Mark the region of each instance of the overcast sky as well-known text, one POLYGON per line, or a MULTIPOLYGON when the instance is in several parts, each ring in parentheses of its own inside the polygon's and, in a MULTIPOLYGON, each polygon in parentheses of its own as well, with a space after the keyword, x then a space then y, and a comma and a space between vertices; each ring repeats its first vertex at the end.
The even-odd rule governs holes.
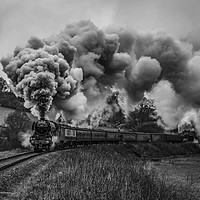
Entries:
POLYGON ((32 36, 37 36, 40 38, 44 38, 53 34, 57 34, 64 29, 67 24, 83 20, 91 20, 96 25, 102 29, 110 24, 116 24, 127 25, 136 29, 164 29, 169 33, 174 35, 177 37, 186 35, 190 32, 196 33, 200 28, 200 0, 0 0, 0 57, 5 56, 9 53, 12 53, 16 46, 25 44, 28 39, 32 36))

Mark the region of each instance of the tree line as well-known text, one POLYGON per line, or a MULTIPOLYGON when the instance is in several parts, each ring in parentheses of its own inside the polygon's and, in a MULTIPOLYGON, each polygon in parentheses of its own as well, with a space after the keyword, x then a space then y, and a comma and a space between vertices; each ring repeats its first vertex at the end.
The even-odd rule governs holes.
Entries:
POLYGON ((160 133, 164 132, 164 128, 160 125, 158 125, 158 121, 160 121, 161 117, 157 115, 156 108, 154 105, 154 101, 151 99, 147 99, 145 96, 140 103, 131 111, 129 112, 127 116, 125 116, 125 114, 121 108, 115 114, 115 112, 112 114, 108 120, 108 124, 116 128, 119 127, 134 131, 142 132, 155 133, 160 133))

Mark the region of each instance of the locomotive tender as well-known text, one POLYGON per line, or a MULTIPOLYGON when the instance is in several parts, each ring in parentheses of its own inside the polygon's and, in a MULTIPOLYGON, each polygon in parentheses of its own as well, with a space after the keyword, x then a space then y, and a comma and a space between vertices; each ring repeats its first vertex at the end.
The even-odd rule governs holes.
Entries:
POLYGON ((60 149, 65 148, 75 147, 79 145, 99 144, 104 143, 112 143, 116 144, 122 142, 126 143, 130 142, 152 142, 156 141, 171 142, 183 142, 184 138, 181 134, 157 133, 151 133, 135 132, 125 131, 118 129, 101 128, 95 129, 81 128, 75 127, 71 127, 65 124, 60 123, 60 124, 41 118, 41 119, 33 123, 32 129, 34 132, 33 136, 30 138, 30 142, 34 148, 34 151, 43 151, 41 150, 49 151, 53 144, 52 139, 52 135, 56 135, 58 139, 55 147, 60 149))

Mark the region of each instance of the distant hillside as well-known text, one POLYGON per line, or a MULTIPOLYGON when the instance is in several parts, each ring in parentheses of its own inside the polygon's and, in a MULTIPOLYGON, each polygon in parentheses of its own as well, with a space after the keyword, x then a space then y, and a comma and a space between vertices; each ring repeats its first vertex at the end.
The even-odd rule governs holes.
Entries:
POLYGON ((14 109, 4 107, 0 106, 0 124, 1 126, 4 122, 4 120, 8 115, 8 114, 15 111, 14 109))
POLYGON ((0 78, 0 106, 6 107, 9 108, 16 110, 25 110, 23 104, 23 100, 19 98, 16 97, 11 90, 9 86, 6 82, 1 76, 0 78))
POLYGON ((0 106, 6 107, 17 110, 25 110, 23 104, 24 103, 11 92, 6 92, 0 91, 0 106))

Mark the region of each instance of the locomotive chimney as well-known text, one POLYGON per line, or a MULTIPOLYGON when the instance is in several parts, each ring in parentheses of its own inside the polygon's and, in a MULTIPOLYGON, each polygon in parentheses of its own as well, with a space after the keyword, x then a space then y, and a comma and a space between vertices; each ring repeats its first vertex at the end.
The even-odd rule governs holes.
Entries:
POLYGON ((43 120, 45 119, 45 109, 44 108, 40 108, 40 119, 43 120))

